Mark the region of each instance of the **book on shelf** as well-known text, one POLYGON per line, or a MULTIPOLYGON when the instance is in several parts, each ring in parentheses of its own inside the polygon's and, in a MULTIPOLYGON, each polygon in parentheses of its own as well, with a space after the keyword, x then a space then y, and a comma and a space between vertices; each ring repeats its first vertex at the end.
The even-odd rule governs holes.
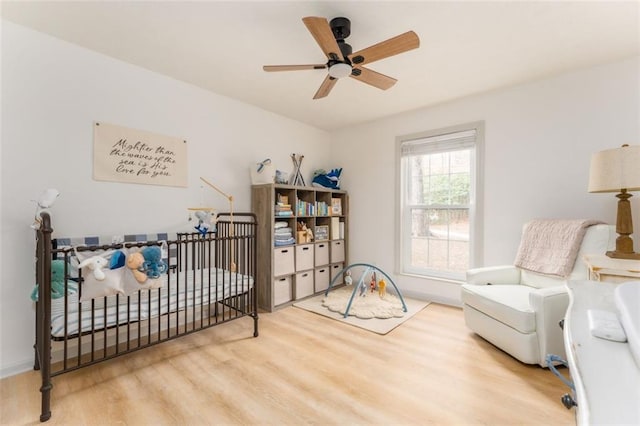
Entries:
POLYGON ((315 214, 315 205, 312 203, 307 202, 302 200, 298 200, 297 203, 296 207, 296 211, 298 216, 314 216, 315 214))
POLYGON ((293 216, 293 212, 290 207, 285 207, 276 205, 275 208, 274 212, 275 216, 279 217, 283 217, 284 216, 289 217, 293 216))
POLYGON ((342 209, 341 198, 332 198, 331 201, 331 215, 342 215, 342 209))
POLYGON ((334 240, 340 239, 340 221, 339 217, 332 217, 331 220, 331 225, 330 229, 331 233, 331 239, 334 240))
POLYGON ((329 215, 328 205, 326 202, 320 201, 316 201, 315 208, 316 206, 316 211, 318 216, 325 216, 329 215))

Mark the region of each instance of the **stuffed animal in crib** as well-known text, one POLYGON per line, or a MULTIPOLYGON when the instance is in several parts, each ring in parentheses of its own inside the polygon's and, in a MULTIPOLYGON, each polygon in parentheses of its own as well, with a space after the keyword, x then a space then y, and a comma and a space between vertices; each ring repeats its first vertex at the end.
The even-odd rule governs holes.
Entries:
POLYGON ((154 279, 159 278, 161 274, 167 271, 167 265, 162 259, 162 251, 160 247, 156 246, 149 246, 142 249, 142 254, 145 260, 142 266, 142 268, 146 274, 149 278, 154 279))
POLYGON ((103 281, 106 277, 103 268, 109 268, 110 261, 106 258, 110 256, 114 253, 112 252, 109 252, 99 255, 92 256, 82 261, 78 266, 80 268, 88 267, 92 272, 96 280, 103 281))
MULTIPOLYGON (((56 259, 51 262, 51 295, 52 299, 64 297, 65 287, 64 269, 65 270, 64 260, 56 259)), ((71 294, 76 293, 78 289, 76 283, 72 281, 68 281, 67 288, 68 293, 71 294)), ((38 301, 38 284, 36 284, 30 296, 33 301, 38 301)))
POLYGON ((131 270, 133 275, 137 282, 141 284, 145 282, 148 278, 146 273, 142 271, 143 265, 145 262, 145 258, 141 252, 134 252, 127 255, 126 261, 126 266, 131 270))
POLYGON ((125 266, 126 262, 126 257, 125 255, 122 251, 118 250, 111 256, 110 264, 109 265, 109 269, 118 269, 125 266))

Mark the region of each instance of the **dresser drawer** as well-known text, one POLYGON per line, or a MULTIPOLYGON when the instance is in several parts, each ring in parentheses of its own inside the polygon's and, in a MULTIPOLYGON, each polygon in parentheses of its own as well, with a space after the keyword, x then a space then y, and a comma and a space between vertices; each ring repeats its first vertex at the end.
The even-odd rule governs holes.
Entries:
POLYGON ((274 276, 279 276, 291 274, 295 273, 294 252, 294 246, 286 247, 278 248, 274 249, 274 276))
POLYGON ((314 268, 314 244, 306 244, 304 245, 299 245, 295 247, 295 267, 296 271, 302 271, 314 268))

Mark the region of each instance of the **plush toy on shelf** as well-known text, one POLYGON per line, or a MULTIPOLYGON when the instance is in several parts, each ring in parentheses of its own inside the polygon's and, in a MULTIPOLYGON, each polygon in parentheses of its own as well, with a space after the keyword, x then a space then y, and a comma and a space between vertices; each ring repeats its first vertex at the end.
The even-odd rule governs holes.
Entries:
POLYGON ((339 181, 342 170, 342 168, 337 168, 327 172, 323 169, 319 169, 314 172, 314 176, 312 180, 312 185, 317 187, 321 187, 333 189, 340 189, 340 185, 339 181))
POLYGON ((305 222, 299 221, 296 228, 297 232, 297 243, 300 244, 309 243, 313 241, 314 237, 313 233, 309 227, 308 228, 305 222))

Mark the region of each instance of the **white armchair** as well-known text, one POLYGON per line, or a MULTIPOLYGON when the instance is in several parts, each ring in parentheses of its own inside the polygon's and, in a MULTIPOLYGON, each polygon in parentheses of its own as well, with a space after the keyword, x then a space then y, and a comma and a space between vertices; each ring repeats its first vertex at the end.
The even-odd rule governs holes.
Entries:
POLYGON ((565 284, 570 280, 588 280, 588 270, 582 259, 584 255, 604 253, 613 247, 615 242, 615 228, 609 225, 599 224, 587 228, 571 273, 567 278, 536 273, 513 266, 503 266, 472 269, 467 272, 467 283, 462 285, 461 295, 466 326, 491 343, 524 363, 547 366, 545 358, 548 353, 565 357, 565 352, 562 333, 559 323, 565 316, 569 300, 565 284))

